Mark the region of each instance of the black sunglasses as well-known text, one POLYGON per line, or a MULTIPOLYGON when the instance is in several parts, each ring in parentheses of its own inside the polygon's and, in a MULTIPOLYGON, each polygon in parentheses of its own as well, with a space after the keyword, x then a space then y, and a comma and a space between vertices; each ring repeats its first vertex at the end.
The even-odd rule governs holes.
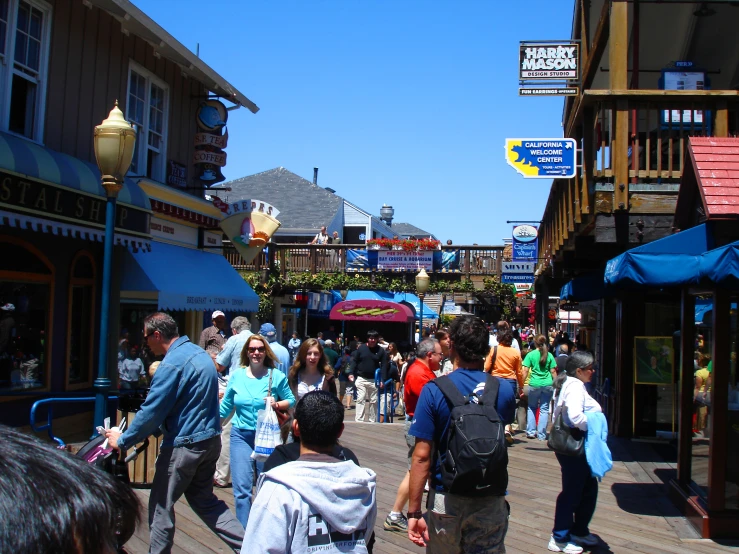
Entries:
POLYGON ((264 346, 259 346, 261 347, 249 347, 248 350, 249 353, 255 353, 257 352, 264 353, 266 349, 265 348, 264 346))

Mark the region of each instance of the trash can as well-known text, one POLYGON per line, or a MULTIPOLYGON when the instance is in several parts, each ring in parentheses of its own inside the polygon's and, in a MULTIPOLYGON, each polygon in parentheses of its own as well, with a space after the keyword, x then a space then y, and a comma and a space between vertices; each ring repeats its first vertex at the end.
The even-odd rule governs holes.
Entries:
MULTIPOLYGON (((131 486, 135 488, 151 488, 155 472, 155 464, 162 439, 161 434, 149 437, 149 444, 137 458, 128 463, 128 469, 131 486)), ((142 388, 131 391, 120 391, 119 396, 117 418, 118 425, 123 418, 127 419, 127 427, 130 427, 148 394, 149 388, 142 388)))

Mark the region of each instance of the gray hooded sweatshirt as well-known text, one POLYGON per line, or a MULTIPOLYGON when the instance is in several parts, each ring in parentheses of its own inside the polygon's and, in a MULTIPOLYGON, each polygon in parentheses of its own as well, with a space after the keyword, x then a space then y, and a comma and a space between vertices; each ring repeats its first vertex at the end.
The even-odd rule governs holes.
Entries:
POLYGON ((307 456, 297 461, 281 465, 260 476, 256 498, 252 506, 243 543, 242 554, 367 553, 366 545, 373 530, 376 517, 376 474, 370 469, 358 467, 351 461, 340 462, 328 456, 307 456))

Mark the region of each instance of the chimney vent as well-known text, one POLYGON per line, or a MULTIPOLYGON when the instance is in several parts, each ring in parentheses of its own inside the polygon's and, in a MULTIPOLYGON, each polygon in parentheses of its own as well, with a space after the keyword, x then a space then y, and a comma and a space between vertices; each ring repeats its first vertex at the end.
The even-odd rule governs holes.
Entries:
POLYGON ((391 226, 394 214, 394 209, 390 206, 383 204, 383 205, 380 211, 380 219, 384 222, 389 226, 391 226))
POLYGON ((318 175, 318 168, 316 167, 314 167, 314 171, 313 182, 314 185, 317 185, 318 175))

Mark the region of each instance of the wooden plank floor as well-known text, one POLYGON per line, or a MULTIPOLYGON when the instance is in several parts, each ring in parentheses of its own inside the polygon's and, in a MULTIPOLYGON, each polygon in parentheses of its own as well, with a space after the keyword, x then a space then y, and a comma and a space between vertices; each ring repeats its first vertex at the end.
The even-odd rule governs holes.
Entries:
MULTIPOLYGON (((668 554, 738 552, 739 543, 717 542, 701 539, 667 499, 665 483, 675 469, 674 464, 666 463, 650 449, 649 445, 616 439, 612 441, 614 468, 603 480, 599 487, 598 505, 590 529, 601 538, 601 544, 590 551, 597 554, 635 552, 654 554, 668 554)), ((560 491, 560 469, 555 457, 541 441, 525 439, 520 433, 509 451, 509 502, 512 507, 509 528, 505 541, 508 553, 545 553, 551 529, 556 498, 560 491)), ((379 554, 403 554, 424 552, 409 541, 405 535, 384 531, 383 522, 393 503, 398 485, 407 468, 405 443, 402 424, 362 424, 347 420, 342 442, 353 450, 363 465, 372 468, 378 475, 378 515, 375 528, 376 540, 374 551, 379 554)), ((227 546, 208 530, 182 498, 176 506, 177 522, 174 552, 191 554, 228 552, 227 546)), ((145 516, 135 535, 126 546, 128 552, 135 554, 147 552, 148 536, 145 516)), ((216 489, 216 494, 234 508, 233 495, 230 489, 216 489)), ((148 500, 148 491, 140 489, 139 494, 145 507, 148 500)))

